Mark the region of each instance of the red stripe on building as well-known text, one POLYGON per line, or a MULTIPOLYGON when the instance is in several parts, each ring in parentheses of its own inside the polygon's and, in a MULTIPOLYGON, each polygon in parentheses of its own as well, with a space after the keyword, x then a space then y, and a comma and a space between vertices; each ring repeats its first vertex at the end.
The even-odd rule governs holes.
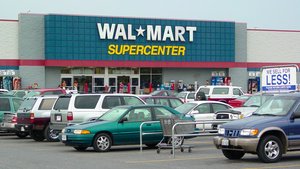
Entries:
POLYGON ((297 64, 300 68, 300 63, 283 63, 261 62, 174 62, 168 61, 170 62, 154 61, 111 61, 103 60, 105 61, 93 60, 22 60, 9 59, 5 60, 0 60, 0 66, 52 66, 65 67, 69 66, 78 67, 131 67, 146 67, 169 68, 260 68, 263 66, 286 65, 289 64, 297 64))

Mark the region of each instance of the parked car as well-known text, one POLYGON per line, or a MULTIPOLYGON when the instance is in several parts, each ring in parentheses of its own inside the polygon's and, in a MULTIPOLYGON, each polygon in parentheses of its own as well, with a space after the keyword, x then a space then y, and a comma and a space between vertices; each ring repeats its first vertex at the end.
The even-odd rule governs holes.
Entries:
POLYGON ((22 104, 17 112, 17 124, 15 125, 16 129, 19 133, 29 133, 34 140, 37 141, 43 141, 46 137, 47 141, 58 141, 58 137, 53 136, 52 131, 51 131, 49 126, 50 118, 50 112, 54 104, 58 97, 58 95, 47 95, 45 96, 38 96, 26 98, 22 104))
MULTIPOLYGON (((67 127, 63 129, 62 133, 61 140, 65 145, 74 147, 76 150, 81 151, 85 150, 89 147, 93 147, 95 151, 99 152, 103 152, 110 151, 111 146, 118 145, 124 145, 139 144, 140 140, 140 126, 142 122, 149 121, 158 121, 162 118, 167 118, 192 119, 186 117, 180 113, 169 107, 161 105, 128 105, 126 106, 119 106, 112 109, 108 111, 99 118, 93 121, 67 127)), ((150 147, 154 147, 161 141, 163 137, 162 130, 160 123, 152 123, 143 127, 143 131, 144 130, 155 134, 143 135, 143 142, 146 146, 150 147)))
MULTIPOLYGON (((206 120, 210 120, 210 121, 214 120, 214 113, 221 110, 227 110, 232 108, 233 107, 223 102, 211 101, 192 101, 194 102, 189 102, 182 105, 174 109, 183 114, 192 116, 196 121, 206 120)), ((202 128, 208 129, 212 129, 212 124, 205 124, 203 128, 203 124, 197 124, 196 127, 200 129, 204 129, 202 128)))
POLYGON ((229 100, 228 103, 230 105, 234 107, 242 107, 245 102, 252 96, 248 94, 244 94, 246 95, 242 95, 233 100, 229 100))
POLYGON ((176 96, 177 94, 177 92, 173 90, 156 90, 152 92, 151 91, 150 95, 155 96, 176 96))
POLYGON ((282 154, 292 151, 299 150, 300 138, 300 97, 300 93, 295 93, 291 94, 284 94, 275 96, 266 101, 252 116, 242 119, 226 123, 220 126, 218 133, 220 135, 214 138, 214 143, 217 148, 222 150, 224 156, 229 159, 234 160, 241 159, 245 153, 257 154, 259 159, 263 162, 269 163, 272 162, 277 162, 282 158, 282 154))
POLYGON ((183 91, 179 93, 175 96, 179 98, 185 103, 193 101, 195 101, 196 94, 195 92, 187 91, 183 91))
MULTIPOLYGON (((243 118, 249 116, 258 109, 261 105, 261 104, 265 102, 273 96, 276 94, 272 93, 265 93, 261 95, 262 94, 258 93, 253 95, 242 105, 244 106, 241 107, 233 108, 232 110, 228 111, 220 111, 215 113, 214 119, 221 120, 228 120, 230 121, 243 118)), ((217 128, 217 125, 213 125, 213 128, 217 128)))
POLYGON ((0 95, 0 131, 9 132, 16 132, 16 135, 19 137, 26 137, 20 133, 19 133, 15 131, 16 118, 15 114, 18 109, 23 101, 23 99, 11 95, 1 94, 0 95))
POLYGON ((56 102, 51 112, 50 127, 57 136, 61 131, 65 127, 71 125, 78 124, 83 122, 90 121, 96 119, 111 108, 122 105, 129 105, 146 104, 144 101, 135 95, 129 94, 74 94, 72 95, 64 95, 59 97, 56 102))
POLYGON ((24 99, 30 97, 42 95, 55 95, 66 94, 66 90, 59 88, 46 88, 42 89, 36 89, 32 90, 25 95, 24 98, 24 99))
POLYGON ((138 96, 148 104, 159 104, 171 107, 171 108, 175 108, 183 104, 183 101, 182 100, 178 98, 173 96, 174 97, 170 96, 154 96, 149 95, 145 95, 141 96, 138 96))
POLYGON ((241 87, 235 86, 200 86, 197 90, 197 94, 200 90, 200 92, 204 92, 208 100, 224 102, 224 103, 228 103, 228 101, 233 100, 242 95, 244 95, 244 92, 243 92, 241 87))
POLYGON ((21 98, 22 98, 30 91, 28 90, 12 90, 7 93, 8 94, 21 98))

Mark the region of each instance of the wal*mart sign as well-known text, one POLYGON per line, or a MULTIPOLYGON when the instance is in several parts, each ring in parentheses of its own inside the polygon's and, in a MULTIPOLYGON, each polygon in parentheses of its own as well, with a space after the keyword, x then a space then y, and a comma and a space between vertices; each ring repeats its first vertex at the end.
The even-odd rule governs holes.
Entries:
POLYGON ((274 67, 272 68, 266 68, 262 70, 261 78, 262 84, 262 91, 291 91, 296 90, 297 84, 297 68, 295 67, 274 67))

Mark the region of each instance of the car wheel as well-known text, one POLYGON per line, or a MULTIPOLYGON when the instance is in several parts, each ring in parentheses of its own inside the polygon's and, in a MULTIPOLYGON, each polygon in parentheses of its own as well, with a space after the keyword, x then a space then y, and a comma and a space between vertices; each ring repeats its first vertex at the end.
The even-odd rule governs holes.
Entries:
MULTIPOLYGON (((184 137, 182 136, 180 137, 175 137, 175 142, 174 140, 175 144, 175 147, 177 147, 181 146, 184 142, 184 137)), ((172 138, 171 136, 168 140, 167 144, 171 144, 172 146, 172 138)))
POLYGON ((78 147, 74 147, 74 149, 76 149, 78 151, 84 151, 89 147, 85 147, 79 146, 78 147))
POLYGON ((112 143, 111 137, 108 134, 104 133, 99 133, 101 134, 97 134, 95 138, 94 137, 93 146, 94 150, 98 152, 106 152, 110 150, 112 143))
POLYGON ((245 155, 245 152, 241 151, 227 150, 222 150, 224 156, 229 159, 231 160, 235 160, 240 159, 245 155))
POLYGON ((45 137, 47 141, 52 142, 58 142, 59 140, 59 132, 55 130, 49 128, 51 127, 49 125, 45 128, 44 133, 45 137))
POLYGON ((257 154, 260 160, 266 163, 278 162, 281 158, 282 157, 283 147, 282 143, 279 138, 275 136, 269 135, 270 136, 263 137, 259 144, 257 154))
POLYGON ((22 138, 24 138, 28 136, 30 134, 26 132, 17 132, 15 133, 17 137, 22 138))
POLYGON ((45 139, 44 135, 42 131, 32 131, 30 134, 30 135, 35 141, 39 141, 39 142, 44 140, 45 139))

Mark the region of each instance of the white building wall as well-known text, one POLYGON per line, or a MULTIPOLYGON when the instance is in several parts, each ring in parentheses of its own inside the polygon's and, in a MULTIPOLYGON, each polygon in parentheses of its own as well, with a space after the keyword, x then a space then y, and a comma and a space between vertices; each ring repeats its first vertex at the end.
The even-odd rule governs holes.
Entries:
POLYGON ((0 21, 0 59, 19 59, 18 54, 18 22, 16 21, 0 21))
POLYGON ((275 63, 279 62, 284 63, 300 63, 300 31, 277 31, 273 30, 269 31, 261 30, 247 30, 247 62, 268 62, 275 63))

